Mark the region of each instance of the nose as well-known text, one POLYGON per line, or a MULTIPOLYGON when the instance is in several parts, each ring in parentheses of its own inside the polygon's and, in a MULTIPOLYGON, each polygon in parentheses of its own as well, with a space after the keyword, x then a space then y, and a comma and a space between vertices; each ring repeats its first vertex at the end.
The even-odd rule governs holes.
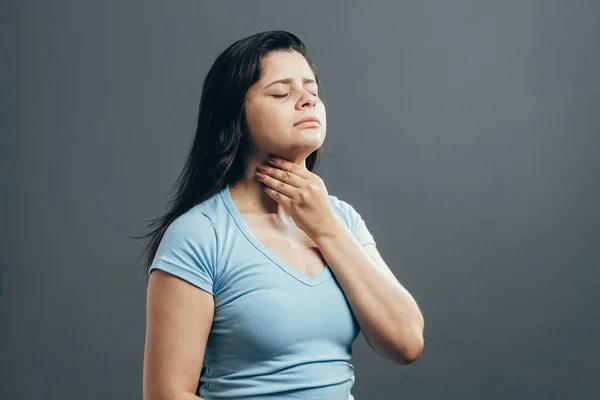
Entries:
POLYGON ((306 92, 305 96, 302 98, 300 104, 301 104, 301 108, 305 108, 305 106, 307 106, 312 109, 313 108, 315 108, 317 101, 317 96, 314 95, 308 92, 306 92))

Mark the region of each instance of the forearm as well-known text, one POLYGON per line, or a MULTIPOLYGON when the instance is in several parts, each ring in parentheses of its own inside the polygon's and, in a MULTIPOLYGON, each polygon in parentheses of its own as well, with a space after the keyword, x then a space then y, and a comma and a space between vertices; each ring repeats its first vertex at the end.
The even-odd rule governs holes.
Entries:
POLYGON ((327 233, 313 239, 338 281, 369 344, 381 355, 396 362, 404 364, 417 358, 423 346, 423 317, 415 300, 393 275, 388 273, 367 253, 345 225, 338 223, 332 225, 327 233))

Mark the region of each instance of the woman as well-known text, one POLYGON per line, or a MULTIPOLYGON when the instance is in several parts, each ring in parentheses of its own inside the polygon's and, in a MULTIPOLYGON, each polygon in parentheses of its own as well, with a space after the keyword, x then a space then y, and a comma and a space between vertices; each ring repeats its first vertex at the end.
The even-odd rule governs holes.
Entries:
POLYGON ((402 287, 381 258, 363 220, 351 205, 328 193, 322 180, 314 173, 326 132, 326 115, 316 70, 303 44, 296 36, 282 30, 257 34, 234 43, 218 57, 204 81, 196 134, 171 210, 157 221, 148 250, 147 320, 143 378, 144 400, 225 399, 263 398, 350 399, 354 376, 351 345, 362 329, 369 345, 381 355, 403 365, 417 359, 423 347, 423 318, 412 296, 402 287))

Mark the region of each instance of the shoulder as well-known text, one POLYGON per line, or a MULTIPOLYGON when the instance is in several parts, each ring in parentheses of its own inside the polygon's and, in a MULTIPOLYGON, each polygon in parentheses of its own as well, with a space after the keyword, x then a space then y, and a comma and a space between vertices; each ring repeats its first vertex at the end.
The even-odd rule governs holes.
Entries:
POLYGON ((347 226, 354 232, 355 225, 355 221, 360 215, 352 205, 348 202, 335 195, 330 194, 329 196, 330 202, 334 210, 338 215, 339 217, 343 219, 347 226))
POLYGON ((159 244, 151 266, 148 270, 148 274, 156 268, 169 272, 202 288, 212 293, 212 285, 216 276, 216 267, 218 263, 218 245, 216 231, 210 218, 197 207, 192 207, 170 223, 166 229, 159 244))
POLYGON ((202 202, 197 204, 190 208, 174 220, 172 221, 167 230, 177 234, 188 235, 192 238, 197 237, 205 241, 211 238, 206 235, 211 232, 215 238, 218 230, 218 223, 223 220, 222 215, 224 208, 220 201, 219 192, 202 202))
POLYGON ((212 269, 216 263, 218 251, 218 244, 217 231, 210 217, 199 208, 194 206, 172 221, 165 231, 161 240, 156 254, 156 258, 164 258, 172 262, 173 264, 174 260, 180 261, 185 260, 188 265, 199 263, 210 264, 212 269))
POLYGON ((198 237, 201 236, 205 240, 208 233, 215 234, 215 229, 213 221, 208 214, 197 206, 194 206, 172 221, 165 232, 165 236, 184 236, 190 238, 198 237))
POLYGON ((358 240, 362 245, 375 244, 375 241, 360 213, 348 202, 339 198, 338 196, 330 194, 329 196, 331 204, 337 214, 343 221, 350 231, 358 240))
POLYGON ((348 202, 342 199, 336 195, 329 194, 329 198, 331 203, 335 210, 343 214, 344 217, 351 219, 357 212, 355 208, 348 202))

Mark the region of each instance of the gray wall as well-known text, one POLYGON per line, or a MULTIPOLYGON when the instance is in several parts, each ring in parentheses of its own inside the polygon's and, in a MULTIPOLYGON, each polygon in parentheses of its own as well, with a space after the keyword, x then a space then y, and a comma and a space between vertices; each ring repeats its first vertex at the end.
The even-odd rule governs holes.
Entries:
POLYGON ((202 81, 215 57, 233 41, 262 30, 285 29, 297 34, 307 45, 321 75, 329 120, 324 160, 319 171, 331 192, 355 205, 374 234, 383 257, 419 303, 426 320, 424 353, 416 363, 400 367, 375 354, 361 336, 355 344, 356 399, 593 399, 600 391, 600 312, 600 188, 600 1, 379 1, 371 2, 189 1, 10 1, 1 2, 0 231, 0 399, 141 399, 143 347, 145 324, 145 277, 136 263, 144 243, 127 238, 143 232, 145 222, 161 213, 193 137, 202 81))

